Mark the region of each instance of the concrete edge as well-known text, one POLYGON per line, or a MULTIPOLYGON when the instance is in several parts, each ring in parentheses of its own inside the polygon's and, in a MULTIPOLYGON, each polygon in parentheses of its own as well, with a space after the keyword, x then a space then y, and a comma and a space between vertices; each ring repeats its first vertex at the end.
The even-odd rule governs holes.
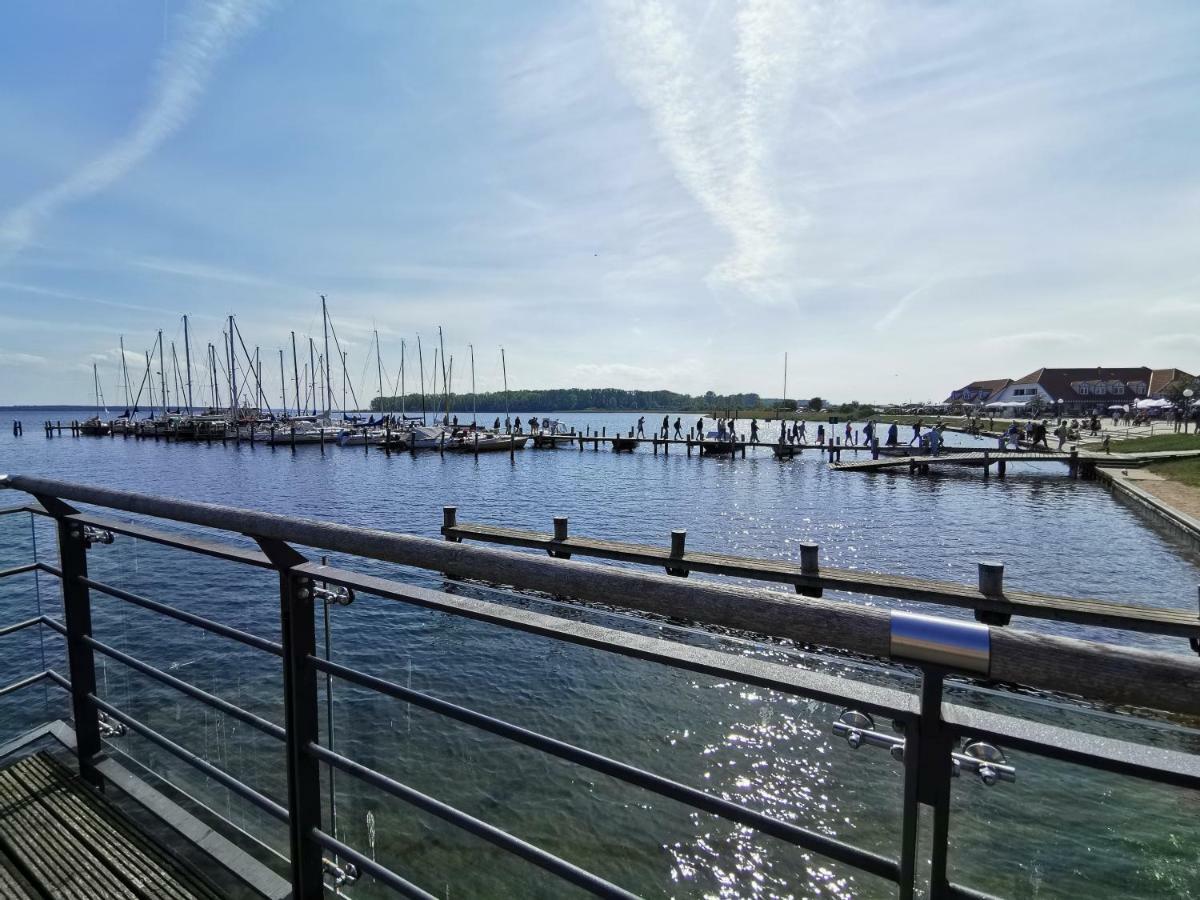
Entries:
POLYGON ((1200 551, 1200 521, 1178 510, 1136 485, 1133 481, 1113 468, 1097 467, 1096 477, 1107 484, 1115 494, 1170 528, 1190 543, 1193 550, 1200 551))

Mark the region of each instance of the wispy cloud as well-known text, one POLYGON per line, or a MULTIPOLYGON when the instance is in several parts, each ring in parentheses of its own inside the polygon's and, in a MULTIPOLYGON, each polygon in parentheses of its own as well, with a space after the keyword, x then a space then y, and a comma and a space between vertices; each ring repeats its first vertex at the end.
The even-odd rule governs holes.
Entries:
POLYGON ((44 357, 27 353, 0 349, 0 367, 11 368, 35 366, 40 367, 49 365, 49 361, 44 357))
POLYGON ((874 325, 875 331, 886 331, 904 313, 915 299, 936 283, 936 278, 921 285, 901 297, 874 325))
POLYGON ((218 65, 238 39, 253 29, 266 11, 270 0, 214 0, 198 3, 181 17, 178 28, 158 59, 149 99, 131 130, 99 156, 57 184, 29 198, 0 218, 0 265, 6 264, 30 242, 39 227, 64 206, 106 189, 149 156, 188 121, 218 65))
POLYGON ((1089 343, 1085 336, 1071 331, 1033 331, 998 335, 987 338, 984 343, 991 348, 1001 350, 1017 348, 1038 349, 1083 345, 1089 343))
POLYGON ((280 283, 269 278, 220 266, 188 260, 148 257, 130 261, 133 266, 158 273, 206 281, 213 281, 241 286, 260 287, 284 287, 280 283))
POLYGON ((813 89, 814 96, 827 90, 859 56, 870 14, 865 2, 802 4, 781 0, 751 0, 740 7, 733 20, 734 48, 699 44, 682 8, 661 0, 613 0, 609 7, 610 42, 618 75, 650 116, 661 149, 682 183, 732 241, 732 252, 712 270, 711 279, 738 287, 755 299, 786 300, 790 244, 809 218, 796 203, 781 203, 775 157, 801 85, 813 89))

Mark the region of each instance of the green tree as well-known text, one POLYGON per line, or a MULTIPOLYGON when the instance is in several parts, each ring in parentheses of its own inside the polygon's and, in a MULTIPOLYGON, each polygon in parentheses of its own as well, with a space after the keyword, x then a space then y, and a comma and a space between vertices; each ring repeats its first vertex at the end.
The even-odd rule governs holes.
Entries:
POLYGON ((819 412, 823 409, 824 405, 822 398, 816 396, 809 399, 808 404, 808 408, 810 411, 819 412))

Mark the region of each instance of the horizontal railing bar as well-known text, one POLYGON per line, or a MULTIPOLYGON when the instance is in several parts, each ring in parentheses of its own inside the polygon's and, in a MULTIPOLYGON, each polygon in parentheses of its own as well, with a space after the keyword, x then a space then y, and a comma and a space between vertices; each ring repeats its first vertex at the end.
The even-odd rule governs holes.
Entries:
POLYGON ((971 888, 953 883, 947 884, 947 895, 950 900, 1002 900, 1002 898, 971 888))
POLYGON ((312 838, 326 849, 353 863, 361 871, 366 872, 401 895, 419 900, 440 900, 436 896, 427 892, 398 875, 386 867, 315 827, 311 832, 312 838))
POLYGON ((202 629, 278 656, 284 655, 282 645, 249 633, 173 607, 87 577, 80 577, 81 582, 108 595, 134 604, 143 608, 163 614, 202 629))
POLYGON ((289 820, 288 810, 273 800, 141 722, 94 694, 89 693, 86 698, 99 709, 121 722, 134 731, 211 778, 270 815, 284 822, 289 820))
POLYGON ((284 728, 219 697, 133 657, 90 636, 84 636, 83 641, 96 650, 151 678, 156 680, 260 730, 266 734, 281 741, 286 740, 286 732, 284 728))
POLYGON ((315 743, 310 743, 305 750, 315 757, 419 809, 436 816, 597 896, 636 900, 636 895, 604 879, 492 825, 315 743))
POLYGON ((40 617, 41 623, 47 626, 65 638, 67 633, 65 625, 49 616, 44 615, 40 617))
POLYGON ((27 504, 23 504, 21 505, 5 507, 0 508, 0 516, 4 516, 26 512, 32 513, 39 512, 45 512, 40 510, 36 510, 32 508, 27 504))
POLYGON ((46 676, 58 686, 69 693, 72 689, 70 681, 53 669, 46 669, 46 676))
POLYGON ((953 704, 943 704, 943 715, 947 728, 956 735, 984 740, 1004 747, 1095 769, 1190 789, 1200 789, 1200 756, 1167 748, 1150 746, 953 704))
POLYGON ((38 570, 39 566, 37 562, 33 562, 2 570, 0 570, 0 579, 18 575, 38 570))
POLYGON ((38 571, 44 572, 48 575, 52 575, 56 578, 62 578, 62 570, 57 566, 53 566, 46 562, 38 562, 38 571))
POLYGON ((205 555, 262 568, 274 568, 264 553, 224 543, 220 543, 196 536, 162 531, 136 523, 101 517, 85 512, 65 517, 69 520, 104 529, 119 534, 174 548, 183 549, 205 555))
POLYGON ((44 623, 44 616, 40 615, 27 620, 0 628, 0 637, 6 636, 36 625, 44 623))
POLYGON ((780 820, 700 790, 596 753, 347 667, 334 662, 309 655, 306 659, 318 670, 452 719, 549 754, 703 811, 749 826, 769 835, 893 881, 899 879, 899 866, 896 861, 780 820))
POLYGON ((830 590, 1042 619, 1154 634, 1190 637, 1200 636, 1200 617, 1191 611, 1005 589, 1002 596, 988 596, 973 585, 901 575, 826 567, 810 573, 804 572, 799 562, 743 557, 704 551, 691 551, 672 557, 670 548, 577 536, 559 540, 549 533, 489 525, 460 523, 441 529, 446 537, 556 552, 642 565, 791 585, 798 588, 830 590))
MULTIPOLYGON (((798 602, 776 591, 685 580, 669 576, 414 536, 212 504, 178 500, 30 476, 14 475, 0 478, 0 487, 271 539, 446 573, 450 577, 478 580, 707 624, 733 628, 886 659, 891 658, 891 619, 887 611, 852 603, 810 598, 798 602)), ((1200 660, 1190 657, 992 626, 989 679, 1108 702, 1200 715, 1200 660)))
POLYGON ((4 686, 0 688, 0 696, 4 696, 39 682, 47 678, 47 673, 43 671, 4 686))
POLYGON ((732 679, 758 687, 798 695, 839 706, 850 704, 863 711, 900 718, 917 715, 918 703, 916 696, 896 689, 695 646, 507 606, 493 602, 441 592, 309 562, 296 567, 295 572, 323 582, 457 616, 709 676, 732 679))

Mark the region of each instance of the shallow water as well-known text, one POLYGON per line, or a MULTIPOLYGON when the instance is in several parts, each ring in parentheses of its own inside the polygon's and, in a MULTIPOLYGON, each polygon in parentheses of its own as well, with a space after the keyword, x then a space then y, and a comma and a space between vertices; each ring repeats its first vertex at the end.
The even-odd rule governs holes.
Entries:
MULTIPOLYGON (((800 541, 818 541, 824 564, 973 582, 978 559, 1002 560, 1007 584, 1035 590, 1194 609, 1198 558, 1091 482, 1067 480, 1060 465, 1011 464, 1004 480, 967 472, 928 476, 832 472, 814 452, 781 463, 764 450, 733 459, 701 459, 674 448, 670 455, 567 449, 481 456, 385 455, 376 450, 179 445, 129 439, 44 438, 37 425, 47 414, 24 411, 25 436, 17 439, 0 413, 0 471, 30 473, 437 536, 443 505, 458 505, 460 519, 548 530, 553 515, 568 515, 573 533, 665 544, 671 528, 688 528, 688 546, 771 558, 798 558, 800 541)), ((896 854, 900 818, 900 768, 879 752, 852 752, 828 733, 839 709, 493 628, 364 596, 334 611, 331 641, 334 659, 627 761, 875 850, 896 854)), ((659 896, 891 896, 886 884, 741 828, 399 703, 337 685, 334 728, 338 750, 639 892, 659 896)), ((955 784, 952 879, 1008 896, 1186 896, 1197 887, 1196 796, 1021 756, 1019 782, 988 789, 967 778, 955 784)), ((481 841, 337 776, 338 835, 384 862, 441 896, 561 896, 571 889, 481 841)), ((95 574, 122 586, 267 636, 278 632, 277 584, 270 575, 120 538, 88 556, 95 574)), ((103 639, 279 722, 277 661, 114 600, 96 596, 96 632, 103 639)), ((117 704, 266 792, 282 797, 282 755, 269 739, 110 662, 101 669, 101 689, 117 704)), ((246 805, 135 737, 121 744, 281 850, 286 835, 246 805)), ((572 609, 601 621, 805 665, 824 664, 785 648, 680 632, 663 625, 572 609)), ((59 698, 40 689, 0 699, 7 733, 66 709, 59 698)), ((1023 621, 1020 626, 1183 653, 1185 642, 1023 621)), ((443 582, 433 575, 361 563, 357 567, 542 610, 545 601, 443 582)), ((35 669, 39 640, 25 633, 5 638, 4 683, 35 669)), ((28 559, 32 536, 27 518, 0 520, 0 566, 28 559)), ((34 613, 32 575, 0 584, 4 622, 34 613)), ((637 415, 570 415, 571 425, 626 431, 637 415)), ((57 586, 41 578, 41 601, 52 608, 57 586)), ((42 522, 36 533, 44 558, 53 538, 42 522)), ((45 639, 49 657, 62 656, 55 638, 45 639)))

